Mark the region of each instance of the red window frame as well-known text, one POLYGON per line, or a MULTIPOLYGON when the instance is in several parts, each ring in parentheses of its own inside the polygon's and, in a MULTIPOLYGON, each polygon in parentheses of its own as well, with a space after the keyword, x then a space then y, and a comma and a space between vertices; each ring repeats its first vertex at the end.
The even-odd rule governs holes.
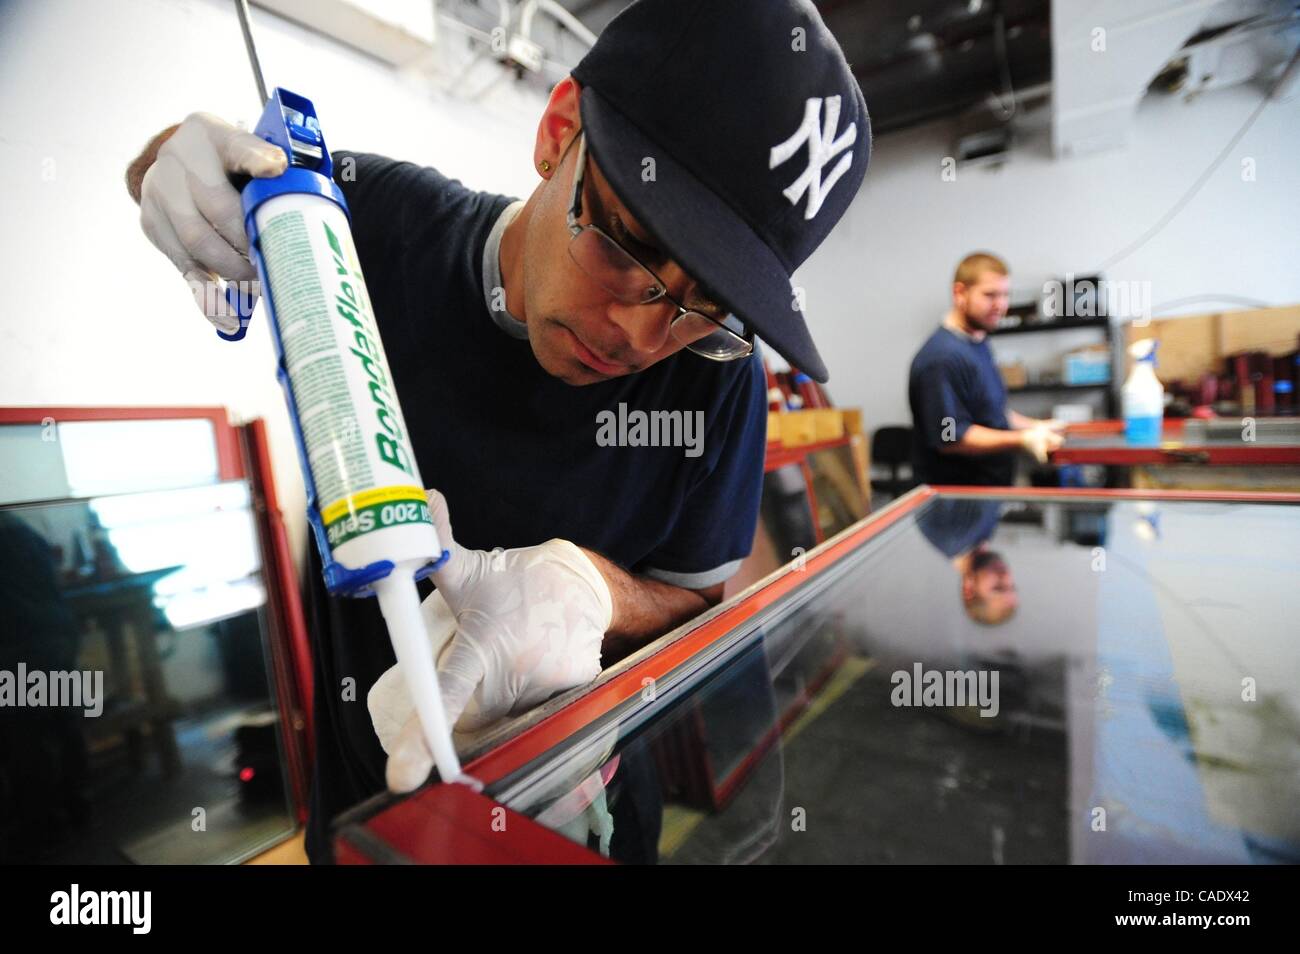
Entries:
POLYGON ((307 818, 310 769, 313 757, 312 668, 307 628, 287 534, 275 489, 264 420, 256 419, 242 425, 231 425, 227 409, 220 406, 13 406, 0 408, 0 425, 40 425, 52 422, 205 419, 212 423, 220 477, 222 481, 248 479, 252 489, 253 508, 267 587, 272 671, 280 713, 281 736, 289 778, 289 791, 295 816, 301 825, 307 818))

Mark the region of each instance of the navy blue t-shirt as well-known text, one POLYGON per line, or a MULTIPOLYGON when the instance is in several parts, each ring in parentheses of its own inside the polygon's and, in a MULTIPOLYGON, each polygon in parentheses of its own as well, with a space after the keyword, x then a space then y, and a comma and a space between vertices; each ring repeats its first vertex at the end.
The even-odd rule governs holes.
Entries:
MULTIPOLYGON (((353 235, 423 483, 445 494, 456 543, 475 549, 528 547, 558 536, 599 552, 630 571, 698 590, 728 579, 751 548, 757 520, 766 442, 765 378, 760 356, 719 364, 683 350, 641 372, 580 388, 551 377, 536 360, 521 322, 488 309, 493 280, 485 281, 485 252, 499 245, 501 228, 493 229, 512 202, 509 197, 474 191, 432 169, 369 154, 334 153, 336 176, 350 207, 353 235), (609 446, 597 436, 601 425, 637 411, 703 413, 703 434, 697 457, 681 446, 609 446)), ((314 862, 332 859, 327 826, 337 814, 383 789, 385 757, 371 724, 365 695, 395 658, 375 599, 331 598, 325 591, 317 549, 312 544, 308 580, 315 669, 316 756, 306 850, 314 862), (355 700, 343 701, 343 679, 355 679, 355 700)), ((488 254, 487 278, 499 280, 498 261, 488 254)), ((554 241, 569 238, 561 228, 554 241)))
POLYGON ((959 441, 972 424, 1003 430, 1009 429, 1006 408, 1007 391, 986 338, 977 343, 942 326, 933 333, 913 359, 909 376, 909 402, 913 418, 912 463, 917 481, 938 484, 1010 486, 1014 477, 1015 454, 999 453, 978 456, 938 452, 939 447, 959 441))
POLYGON ((992 537, 997 528, 1001 515, 1002 505, 998 501, 936 498, 926 504, 917 518, 917 525, 929 542, 949 559, 968 552, 992 537))

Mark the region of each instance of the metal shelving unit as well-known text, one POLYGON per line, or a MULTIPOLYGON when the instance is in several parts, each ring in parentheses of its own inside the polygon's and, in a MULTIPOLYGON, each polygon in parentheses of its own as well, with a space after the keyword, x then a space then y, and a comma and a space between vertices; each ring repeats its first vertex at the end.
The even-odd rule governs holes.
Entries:
POLYGON ((1082 329, 1098 329, 1102 331, 1106 345, 1112 356, 1112 379, 1106 383, 1069 384, 1062 382, 1034 383, 1008 389, 1008 395, 1031 394, 1053 392, 1073 392, 1104 391, 1106 396, 1105 411, 1107 417, 1114 418, 1117 414, 1118 403, 1115 388, 1116 370, 1119 366, 1116 362, 1116 352, 1112 326, 1109 317, 1064 318, 1047 321, 1032 320, 1040 313, 1037 301, 1013 305, 1008 310, 1008 315, 1020 316, 1020 325, 999 328, 989 333, 989 337, 1000 337, 1033 333, 1070 331, 1082 329))

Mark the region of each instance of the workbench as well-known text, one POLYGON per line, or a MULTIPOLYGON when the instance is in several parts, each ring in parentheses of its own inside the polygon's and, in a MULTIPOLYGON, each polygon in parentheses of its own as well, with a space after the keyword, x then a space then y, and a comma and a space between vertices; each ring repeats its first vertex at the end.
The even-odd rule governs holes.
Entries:
POLYGON ((1114 420, 1072 425, 1066 430, 1064 445, 1050 456, 1052 465, 1099 465, 1105 468, 1105 486, 1161 489, 1300 492, 1300 421, 1295 418, 1218 418, 1214 419, 1165 419, 1160 442, 1139 445, 1125 440, 1123 421, 1114 420))
POLYGON ((485 790, 434 782, 407 797, 377 796, 336 820, 336 851, 339 862, 530 863, 1257 863, 1300 862, 1300 495, 1114 490, 933 488, 923 485, 578 688, 489 733, 465 754, 466 769, 485 790))
POLYGON ((1166 419, 1160 442, 1148 445, 1131 443, 1125 439, 1123 421, 1110 420, 1070 426, 1066 431, 1064 444, 1050 456, 1055 464, 1095 464, 1126 467, 1137 466, 1197 464, 1208 466, 1283 466, 1300 467, 1300 419, 1262 418, 1255 421, 1253 428, 1242 419, 1221 419, 1211 422, 1192 419, 1166 419))

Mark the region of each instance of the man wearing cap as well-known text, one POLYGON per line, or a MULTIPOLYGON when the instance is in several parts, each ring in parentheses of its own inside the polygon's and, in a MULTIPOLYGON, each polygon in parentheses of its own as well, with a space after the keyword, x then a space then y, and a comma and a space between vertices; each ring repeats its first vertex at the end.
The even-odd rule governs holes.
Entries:
MULTIPOLYGON (((452 561, 435 582, 462 626, 439 664, 449 716, 482 725, 591 680, 606 665, 720 601, 724 582, 749 552, 756 524, 765 448, 765 379, 755 335, 820 382, 828 377, 791 289, 790 275, 818 246, 854 198, 868 163, 871 130, 861 91, 811 3, 800 0, 639 0, 614 19, 571 75, 554 87, 538 127, 531 161, 541 180, 526 201, 473 190, 428 168, 364 153, 334 152, 334 166, 419 466, 452 561), (695 457, 674 446, 610 446, 596 439, 602 415, 621 406, 634 410, 703 415, 703 450, 695 457), (537 637, 520 609, 542 593, 565 593, 561 611, 537 637), (468 686, 456 683, 457 662, 479 664, 468 686)), ((197 113, 155 139, 128 172, 146 234, 191 281, 253 280, 232 174, 271 176, 283 171, 283 155, 215 117, 197 113)), ((385 786, 385 758, 366 711, 364 693, 395 660, 375 601, 329 598, 313 547, 310 568, 315 687, 316 754, 307 847, 313 862, 329 860, 328 821, 385 786), (340 698, 349 678, 361 697, 340 698)), ((433 764, 417 730, 387 762, 388 786, 401 791, 422 783, 433 764)), ((211 321, 228 328, 230 315, 209 313, 211 321)))

